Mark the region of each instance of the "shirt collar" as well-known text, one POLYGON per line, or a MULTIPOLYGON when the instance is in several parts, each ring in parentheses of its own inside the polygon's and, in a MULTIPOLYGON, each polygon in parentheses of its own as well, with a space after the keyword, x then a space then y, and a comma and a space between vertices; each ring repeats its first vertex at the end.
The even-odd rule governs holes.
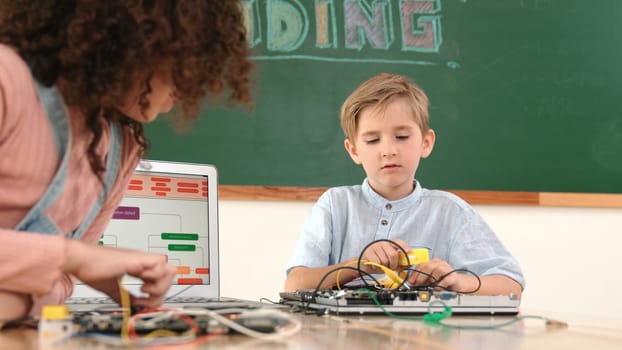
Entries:
POLYGON ((362 192, 364 197, 370 204, 376 208, 381 209, 387 208, 387 204, 390 204, 391 211, 399 211, 407 209, 413 206, 422 197, 423 190, 420 184, 417 180, 413 180, 415 187, 414 191, 407 196, 398 200, 390 201, 380 195, 371 188, 367 178, 365 178, 362 184, 362 192))

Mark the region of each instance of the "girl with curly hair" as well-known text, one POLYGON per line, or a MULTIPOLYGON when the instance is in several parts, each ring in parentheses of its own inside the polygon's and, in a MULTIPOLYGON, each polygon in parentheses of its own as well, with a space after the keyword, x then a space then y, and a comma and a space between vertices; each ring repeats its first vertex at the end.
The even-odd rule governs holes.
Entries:
POLYGON ((0 0, 0 323, 39 313, 42 305, 62 303, 72 292, 76 278, 120 301, 117 279, 126 274, 142 279, 144 296, 131 296, 132 306, 153 307, 161 305, 175 273, 163 255, 97 246, 98 241, 120 201, 135 167, 146 151, 147 143, 142 126, 179 104, 177 116, 182 122, 196 117, 200 100, 208 95, 251 107, 251 68, 241 5, 238 0, 105 0, 0 0))

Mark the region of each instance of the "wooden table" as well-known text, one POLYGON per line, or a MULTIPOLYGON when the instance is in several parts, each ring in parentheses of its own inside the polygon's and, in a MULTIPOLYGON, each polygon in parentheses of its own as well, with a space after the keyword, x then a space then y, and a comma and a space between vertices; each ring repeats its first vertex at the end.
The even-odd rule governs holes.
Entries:
MULTIPOLYGON (((191 343, 175 345, 143 347, 130 346, 125 348, 156 349, 258 349, 276 350, 283 349, 325 350, 340 349, 351 350, 368 349, 406 349, 410 350, 423 349, 472 349, 517 350, 522 349, 571 350, 575 349, 604 350, 622 348, 622 319, 607 320, 593 317, 580 317, 555 313, 522 312, 521 315, 534 315, 548 317, 568 323, 567 327, 547 327, 542 319, 524 319, 510 325, 497 329, 459 329, 427 325, 420 321, 411 321, 399 320, 383 316, 322 316, 293 314, 302 324, 302 330, 282 340, 270 341, 260 340, 242 335, 221 335, 191 343)), ((0 349, 43 349, 37 342, 37 331, 33 329, 8 329, 0 332, 0 349)), ((444 321, 457 326, 488 326, 511 320, 509 316, 486 317, 480 316, 455 316, 444 321)), ((48 347, 44 349, 94 349, 101 350, 120 348, 87 339, 74 338, 54 347, 48 347)))

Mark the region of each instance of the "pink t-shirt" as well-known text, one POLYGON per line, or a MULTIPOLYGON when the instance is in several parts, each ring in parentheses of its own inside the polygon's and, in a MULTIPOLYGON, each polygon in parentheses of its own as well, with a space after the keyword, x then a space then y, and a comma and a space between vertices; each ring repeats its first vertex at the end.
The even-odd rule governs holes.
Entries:
MULTIPOLYGON (((42 305, 62 303, 73 291, 73 281, 71 277, 63 274, 60 268, 65 260, 65 241, 64 234, 60 236, 18 232, 13 229, 42 195, 53 178, 61 160, 54 139, 49 122, 37 95, 29 68, 17 53, 9 47, 0 44, 0 289, 32 294, 34 302, 33 313, 37 313, 42 305)), ((102 187, 101 182, 91 170, 87 155, 87 147, 91 138, 90 132, 84 127, 81 113, 69 109, 72 139, 67 177, 63 191, 47 214, 64 233, 70 232, 77 228, 88 213, 102 187)), ((121 158, 117 178, 100 212, 81 239, 96 244, 120 201, 138 160, 138 146, 134 141, 131 130, 125 128, 123 132, 121 158)), ((104 123, 104 132, 98 148, 108 150, 110 138, 108 125, 104 123)))

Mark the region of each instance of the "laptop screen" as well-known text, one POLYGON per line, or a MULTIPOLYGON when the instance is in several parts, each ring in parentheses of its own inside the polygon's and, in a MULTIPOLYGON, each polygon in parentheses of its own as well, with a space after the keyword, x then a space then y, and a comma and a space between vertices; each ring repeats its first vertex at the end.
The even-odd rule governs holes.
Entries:
MULTIPOLYGON (((166 255, 170 264, 176 267, 177 273, 168 296, 186 296, 219 297, 218 235, 218 190, 217 171, 214 165, 144 160, 137 167, 122 201, 114 214, 99 243, 105 246, 134 249, 166 255)), ((139 293, 141 281, 126 276, 122 282, 132 293, 139 293)), ((77 285, 72 296, 86 296, 88 287, 84 285, 77 285)))

